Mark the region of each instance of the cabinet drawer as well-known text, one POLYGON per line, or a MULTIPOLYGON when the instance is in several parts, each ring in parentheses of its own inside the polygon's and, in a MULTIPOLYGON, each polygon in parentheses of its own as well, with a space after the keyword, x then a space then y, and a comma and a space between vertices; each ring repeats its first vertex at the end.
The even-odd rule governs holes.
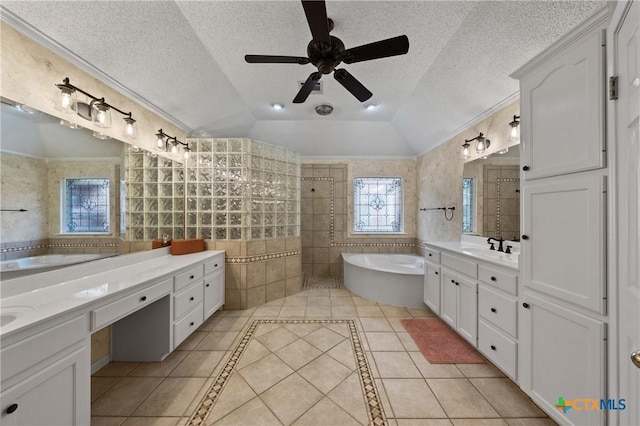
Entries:
POLYGON ((204 275, 207 275, 216 271, 219 270, 223 269, 225 260, 224 256, 217 256, 217 257, 209 261, 204 264, 204 275))
POLYGON ((89 333, 86 315, 83 315, 62 323, 51 328, 26 338, 12 345, 3 348, 0 352, 0 358, 2 359, 1 380, 3 382, 7 379, 24 370, 41 362, 78 342, 83 340, 89 333))
POLYGON ((479 324, 478 347, 483 354, 508 375, 515 380, 516 376, 517 344, 516 342, 491 326, 482 319, 480 319, 479 324))
POLYGON ((425 259, 428 261, 436 263, 440 263, 440 251, 427 247, 424 248, 425 255, 425 259))
POLYGON ((512 299, 505 295, 500 294, 489 287, 482 285, 479 287, 478 302, 478 312, 480 316, 497 327, 514 337, 517 335, 517 303, 515 299, 512 299))
POLYGON ((198 266, 175 276, 174 290, 177 291, 199 280, 203 277, 203 265, 198 266))
POLYGON ((441 256, 441 264, 464 274, 468 276, 473 278, 477 278, 478 265, 474 262, 469 261, 443 253, 441 256))
POLYGON ((174 320, 178 319, 202 302, 203 294, 203 285, 202 280, 193 284, 174 296, 174 320))
POLYGON ((92 326, 91 330, 94 331, 107 325, 149 304, 163 296, 171 292, 171 279, 166 280, 106 305, 92 311, 92 326))
POLYGON ((194 331, 202 324, 203 320, 203 314, 202 303, 197 308, 189 313, 180 320, 174 324, 174 349, 181 343, 194 331))
POLYGON ((496 287, 514 295, 517 295, 517 274, 494 268, 487 267, 483 265, 479 265, 478 271, 479 279, 482 282, 496 287))

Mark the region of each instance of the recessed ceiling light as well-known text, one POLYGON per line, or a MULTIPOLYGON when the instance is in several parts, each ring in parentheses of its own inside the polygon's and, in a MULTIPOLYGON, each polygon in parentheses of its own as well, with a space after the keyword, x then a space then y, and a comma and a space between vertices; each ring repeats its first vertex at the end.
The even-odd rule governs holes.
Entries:
POLYGON ((367 110, 373 110, 377 108, 378 106, 377 104, 373 103, 368 103, 370 104, 366 104, 364 108, 367 110))
POLYGON ((282 110, 284 107, 284 105, 279 103, 274 103, 271 105, 274 110, 282 110))

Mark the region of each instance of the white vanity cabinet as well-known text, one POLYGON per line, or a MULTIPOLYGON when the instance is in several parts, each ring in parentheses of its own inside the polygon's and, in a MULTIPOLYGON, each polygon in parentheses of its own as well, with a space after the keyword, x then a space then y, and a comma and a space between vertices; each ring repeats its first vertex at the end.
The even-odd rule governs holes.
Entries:
POLYGON ((0 353, 2 363, 0 401, 0 424, 5 425, 45 426, 85 424, 90 424, 90 346, 87 316, 83 314, 62 322, 52 327, 41 330, 12 344, 3 347, 0 353))
POLYGON ((476 348, 477 345, 477 263, 465 259, 461 257, 441 253, 441 288, 440 317, 476 348))
POLYGON ((579 395, 594 399, 607 399, 606 358, 607 305, 606 256, 607 250, 606 211, 609 197, 605 116, 606 112, 605 31, 609 17, 605 7, 514 73, 513 77, 520 80, 521 108, 522 184, 521 213, 521 266, 522 274, 519 315, 518 381, 523 390, 555 420, 562 424, 602 424, 606 422, 605 410, 570 410, 567 414, 556 409, 558 397, 575 398, 579 395))
POLYGON ((204 320, 208 318, 224 304, 225 296, 225 278, 224 255, 222 254, 204 264, 204 283, 203 287, 204 295, 204 320))
POLYGON ((440 315, 441 282, 440 269, 440 251, 428 248, 425 248, 425 269, 424 294, 423 301, 436 315, 440 315))
POLYGON ((190 269, 175 276, 174 281, 173 308, 173 347, 174 349, 204 322, 204 307, 203 309, 204 292, 203 287, 204 265, 201 264, 194 268, 190 269))
POLYGON ((517 353, 518 349, 517 338, 518 311, 517 290, 517 272, 506 268, 502 268, 498 266, 480 263, 478 270, 479 280, 478 303, 478 349, 515 382, 517 378, 517 353))

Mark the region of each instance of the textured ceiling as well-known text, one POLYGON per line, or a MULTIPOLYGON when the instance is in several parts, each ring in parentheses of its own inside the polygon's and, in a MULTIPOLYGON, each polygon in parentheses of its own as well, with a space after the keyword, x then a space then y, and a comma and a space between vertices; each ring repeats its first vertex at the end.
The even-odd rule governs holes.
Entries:
POLYGON ((348 48, 404 34, 410 39, 409 54, 343 66, 374 94, 371 100, 380 106, 376 111, 369 111, 330 76, 323 76, 323 94, 311 94, 304 104, 292 104, 300 82, 316 69, 312 64, 246 64, 244 54, 306 56, 306 48, 311 36, 300 1, 2 1, 2 9, 103 73, 194 136, 248 137, 297 150, 304 156, 414 156, 432 148, 476 118, 517 93, 519 84, 508 75, 604 5, 605 1, 327 1, 327 15, 336 22, 332 35, 339 37, 348 48), (334 105, 333 115, 322 117, 315 114, 313 106, 323 103, 334 105), (269 107, 274 101, 286 105, 280 112, 269 107))

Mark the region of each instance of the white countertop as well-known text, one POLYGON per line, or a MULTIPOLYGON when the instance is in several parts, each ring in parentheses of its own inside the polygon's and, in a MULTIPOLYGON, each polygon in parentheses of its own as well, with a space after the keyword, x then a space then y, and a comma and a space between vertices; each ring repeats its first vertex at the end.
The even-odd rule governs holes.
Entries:
MULTIPOLYGON (((519 253, 515 252, 510 254, 493 250, 489 250, 488 245, 474 244, 468 241, 443 242, 425 242, 426 245, 458 254, 472 257, 483 262, 487 262, 515 270, 519 270, 519 253)), ((505 240, 505 248, 507 242, 505 240)))
POLYGON ((130 254, 69 267, 52 274, 47 272, 0 283, 0 315, 15 314, 17 318, 0 328, 0 336, 7 336, 28 327, 60 315, 98 303, 122 292, 133 289, 146 283, 156 282, 160 277, 172 275, 181 270, 225 252, 213 250, 185 255, 171 256, 166 248, 147 252, 130 254), (19 291, 22 287, 27 291, 19 291))

